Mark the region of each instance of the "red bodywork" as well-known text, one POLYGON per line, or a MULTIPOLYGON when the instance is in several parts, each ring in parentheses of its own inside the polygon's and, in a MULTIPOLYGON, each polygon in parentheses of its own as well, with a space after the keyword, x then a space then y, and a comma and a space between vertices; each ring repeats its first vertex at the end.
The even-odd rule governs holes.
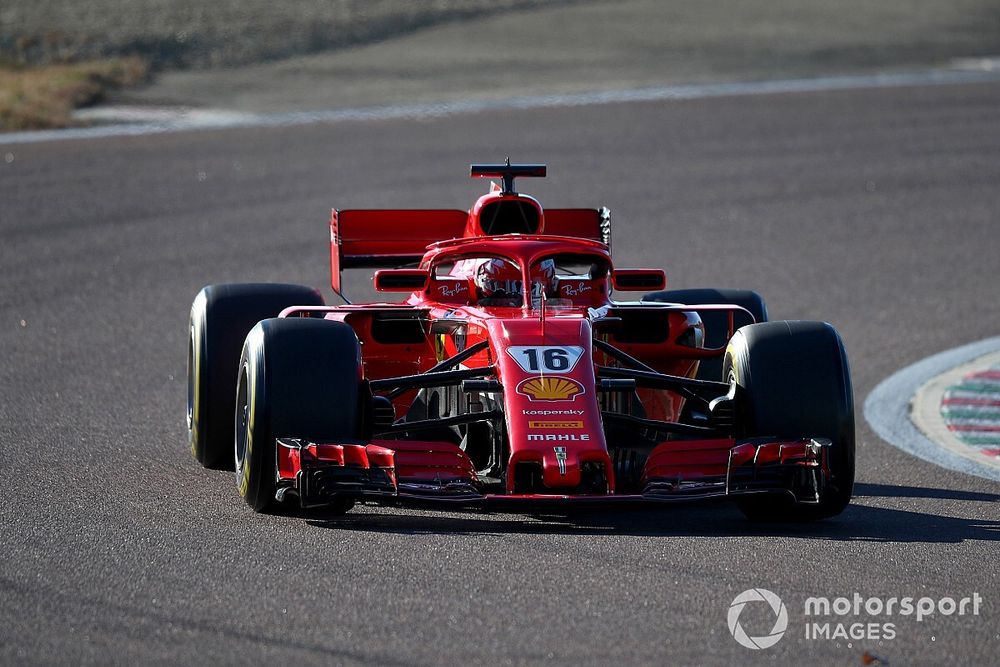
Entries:
POLYGON ((475 506, 519 507, 525 504, 652 502, 779 492, 813 503, 828 475, 825 443, 810 440, 740 439, 737 418, 720 409, 708 427, 680 423, 692 391, 733 402, 729 385, 694 381, 700 359, 722 355, 723 349, 705 349, 700 311, 729 310, 731 336, 734 307, 612 301, 612 285, 649 291, 663 287, 662 271, 615 271, 611 261, 609 216, 606 209, 543 209, 535 199, 495 188, 466 212, 451 210, 334 210, 330 220, 332 288, 342 295, 341 270, 418 264, 420 271, 380 273, 379 284, 425 280, 400 303, 287 308, 281 317, 322 317, 350 324, 361 343, 364 377, 385 410, 391 401, 393 419, 376 420, 371 438, 357 442, 317 443, 296 439, 294 432, 277 439, 278 493, 290 491, 306 505, 319 505, 343 493, 375 502, 438 501, 475 506), (520 269, 522 285, 531 285, 531 267, 545 258, 569 256, 592 267, 587 274, 562 275, 540 299, 525 288, 518 303, 487 303, 479 295, 474 272, 464 268, 482 257, 503 258, 520 269), (497 203, 514 209, 526 223, 524 233, 488 234, 487 214, 496 219, 497 203), (450 420, 443 428, 458 429, 450 440, 424 435, 429 419, 450 420), (415 402, 428 406, 436 399, 439 412, 407 421, 415 402), (406 382, 417 377, 442 377, 442 386, 406 382), (482 425, 474 447, 472 423, 482 425), (448 360, 462 354, 461 363, 449 368, 448 360), (483 422, 460 422, 486 414, 483 422))

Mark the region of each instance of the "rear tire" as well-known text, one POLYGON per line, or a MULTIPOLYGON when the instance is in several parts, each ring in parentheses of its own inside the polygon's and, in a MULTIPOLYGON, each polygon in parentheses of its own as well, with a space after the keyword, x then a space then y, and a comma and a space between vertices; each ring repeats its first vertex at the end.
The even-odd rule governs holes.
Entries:
POLYGON ((191 309, 189 330, 187 418, 190 448, 194 457, 205 467, 232 469, 233 421, 236 382, 241 350, 247 334, 259 320, 277 316, 285 307, 296 305, 311 306, 324 306, 323 296, 316 290, 306 286, 283 284, 221 284, 204 287, 197 295, 191 309))
MULTIPOLYGON (((767 307, 761 295, 753 291, 745 290, 699 288, 693 289, 660 291, 646 295, 643 301, 689 304, 732 304, 742 307, 752 314, 755 322, 759 323, 768 321, 767 307)), ((728 312, 703 311, 699 313, 705 328, 705 346, 709 348, 718 348, 726 345, 728 329, 728 312)), ((718 381, 722 376, 722 357, 701 360, 696 377, 698 379, 718 381)), ((734 316, 734 330, 753 322, 744 313, 736 312, 734 316)))
MULTIPOLYGON (((285 437, 341 443, 364 443, 365 424, 360 347, 353 329, 347 324, 320 319, 290 318, 265 320, 258 323, 247 336, 240 361, 236 395, 235 444, 236 482, 240 494, 255 512, 269 511, 275 507, 276 475, 275 438, 285 437)), ((339 497, 330 507, 347 511, 353 504, 353 499, 339 497)))
POLYGON ((737 384, 737 421, 740 437, 827 438, 832 443, 827 453, 832 477, 822 491, 818 505, 796 504, 784 496, 765 496, 746 498, 739 502, 739 507, 749 519, 775 521, 811 521, 837 515, 843 511, 851 499, 855 472, 855 425, 853 392, 846 352, 840 337, 829 323, 803 321, 778 321, 742 327, 733 337, 726 350, 723 368, 725 378, 734 377, 737 384))

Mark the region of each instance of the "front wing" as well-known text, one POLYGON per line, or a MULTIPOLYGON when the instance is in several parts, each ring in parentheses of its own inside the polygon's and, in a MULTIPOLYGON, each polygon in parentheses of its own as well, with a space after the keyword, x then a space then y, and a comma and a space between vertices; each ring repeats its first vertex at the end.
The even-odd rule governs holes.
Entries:
POLYGON ((279 438, 276 442, 277 500, 298 500, 303 507, 320 507, 346 495, 362 501, 393 505, 431 505, 517 511, 531 506, 572 505, 616 506, 736 498, 757 494, 782 494, 801 504, 816 504, 830 475, 828 463, 829 440, 819 439, 781 440, 775 438, 691 440, 674 440, 661 443, 652 450, 645 463, 638 492, 625 494, 497 494, 485 492, 471 461, 460 447, 450 443, 431 441, 376 440, 368 444, 320 443, 294 438, 279 438))

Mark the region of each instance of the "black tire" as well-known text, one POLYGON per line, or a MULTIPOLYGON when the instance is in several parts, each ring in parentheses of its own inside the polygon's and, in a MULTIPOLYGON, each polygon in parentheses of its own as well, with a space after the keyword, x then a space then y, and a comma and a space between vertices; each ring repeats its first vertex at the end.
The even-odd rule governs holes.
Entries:
MULTIPOLYGON (((275 508, 275 438, 290 437, 341 443, 364 443, 365 416, 359 342, 352 328, 344 323, 309 318, 263 319, 247 335, 240 362, 236 396, 235 453, 237 486, 240 494, 255 512, 267 511, 275 508)), ((346 511, 353 502, 336 505, 346 511)))
POLYGON ((187 420, 191 453, 202 465, 209 468, 233 469, 233 417, 235 402, 235 392, 240 355, 247 334, 259 320, 277 316, 286 307, 296 305, 323 306, 323 296, 315 289, 299 285, 277 284, 222 284, 204 287, 197 295, 191 309, 189 331, 187 420))
MULTIPOLYGON (((768 321, 767 307, 761 295, 753 291, 745 290, 699 288, 693 289, 660 291, 646 295, 642 301, 690 304, 732 304, 742 307, 752 314, 755 322, 759 323, 768 321)), ((705 347, 716 348, 726 345, 728 330, 728 313, 722 312, 703 311, 699 313, 705 326, 705 347)), ((722 377, 722 358, 703 359, 700 363, 696 378, 717 381, 722 377)), ((749 317, 742 313, 737 312, 734 317, 734 330, 752 323, 749 317)))
POLYGON ((829 323, 801 321, 776 321, 742 327, 732 338, 725 354, 723 370, 726 378, 734 377, 737 384, 737 413, 738 435, 746 437, 828 438, 832 443, 829 452, 831 479, 822 492, 819 505, 794 504, 785 496, 763 496, 744 499, 738 504, 745 515, 754 520, 783 521, 809 521, 837 515, 849 504, 852 494, 855 469, 855 422, 852 383, 845 349, 837 331, 829 323))

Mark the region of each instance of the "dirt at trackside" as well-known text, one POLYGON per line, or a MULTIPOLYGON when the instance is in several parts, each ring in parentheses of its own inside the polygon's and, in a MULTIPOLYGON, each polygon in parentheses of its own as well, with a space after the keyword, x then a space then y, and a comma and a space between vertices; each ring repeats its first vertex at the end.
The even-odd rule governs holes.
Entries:
POLYGON ((260 112, 302 110, 624 88, 675 83, 727 81, 865 73, 940 66, 955 58, 1000 55, 1000 7, 995 0, 837 0, 718 0, 710 2, 679 0, 416 0, 302 0, 292 3, 252 0, 36 0, 0 7, 0 48, 4 54, 16 46, 24 58, 41 57, 64 42, 81 53, 117 54, 141 48, 161 71, 147 87, 114 98, 115 103, 196 106, 260 112))
POLYGON ((47 65, 38 67, 0 66, 0 131, 58 128, 79 124, 72 116, 74 109, 99 103, 111 91, 134 85, 143 80, 147 73, 146 63, 135 56, 91 61, 47 65))
POLYGON ((995 0, 894 0, 888 3, 865 0, 739 0, 701 3, 676 0, 616 0, 567 3, 503 12, 432 26, 371 44, 220 71, 171 72, 128 101, 154 103, 161 102, 257 111, 280 111, 357 106, 621 88, 672 83, 802 77, 930 67, 948 63, 952 58, 1000 54, 1000 9, 995 0))
MULTIPOLYGON (((240 65, 305 54, 379 40, 438 23, 541 5, 543 0, 301 0, 278 2, 270 0, 14 0, 0 5, 0 59, 33 65, 121 56, 139 56, 157 69, 240 65)), ((548 5, 566 4, 565 0, 548 5)))

